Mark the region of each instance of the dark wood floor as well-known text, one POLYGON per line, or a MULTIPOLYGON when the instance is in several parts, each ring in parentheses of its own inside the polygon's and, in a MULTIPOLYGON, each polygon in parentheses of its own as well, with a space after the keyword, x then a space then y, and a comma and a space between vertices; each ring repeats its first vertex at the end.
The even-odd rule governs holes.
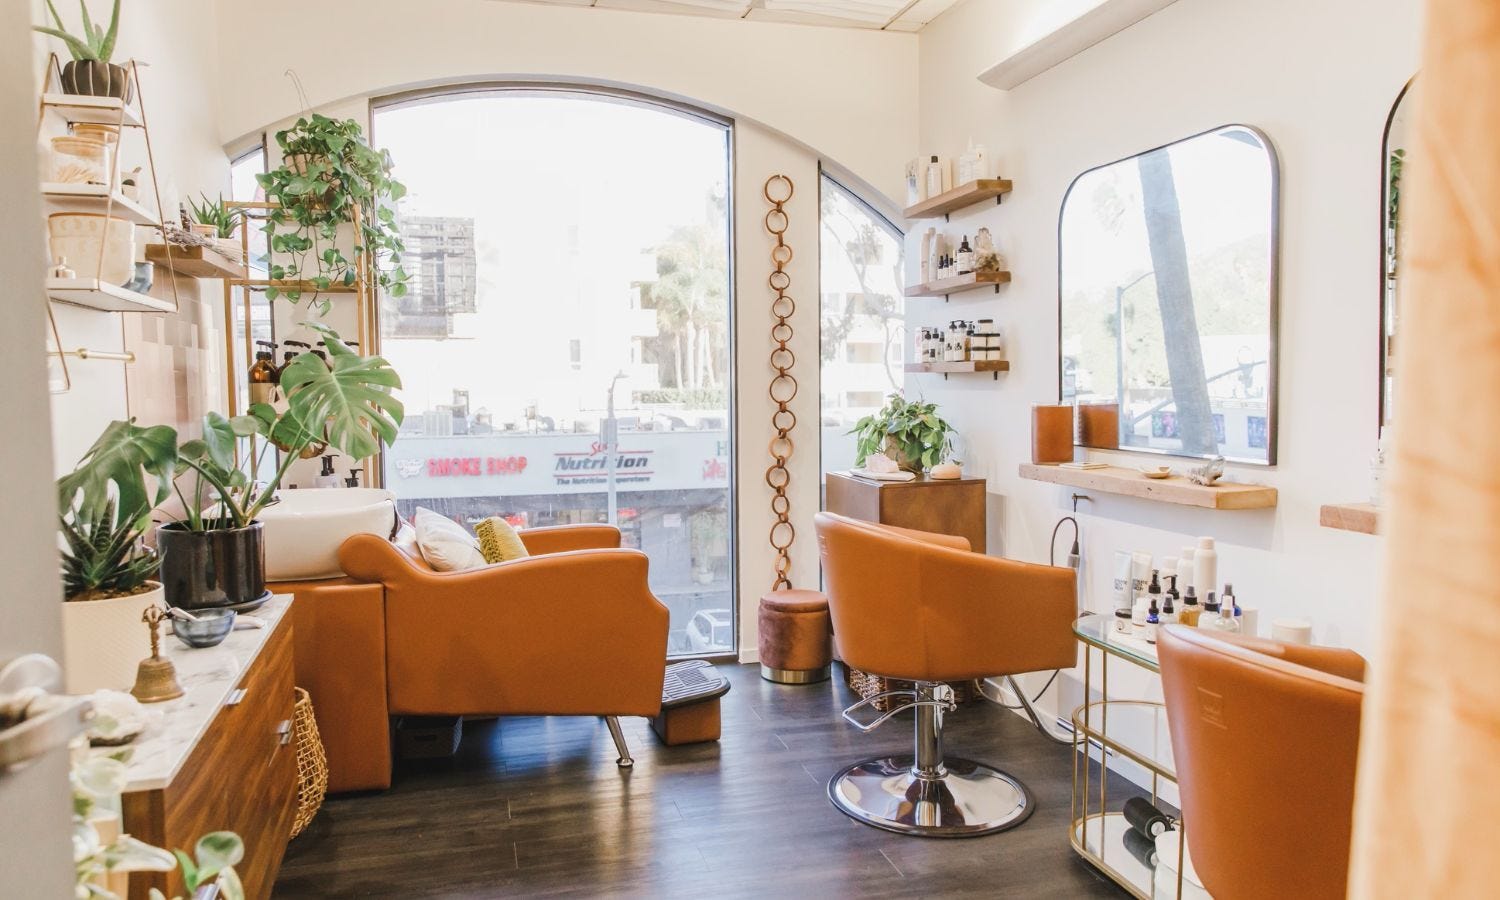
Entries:
POLYGON ((627 896, 638 897, 983 897, 1062 898, 1127 896, 1074 854, 1067 841, 1072 764, 1069 749, 1044 740, 1022 718, 982 700, 947 717, 947 752, 994 763, 1027 783, 1037 799, 1036 813, 1017 829, 985 837, 942 841, 896 835, 858 824, 835 810, 826 797, 826 781, 841 768, 865 757, 910 751, 911 715, 907 712, 868 736, 843 723, 838 712, 854 698, 840 682, 793 688, 763 682, 754 666, 725 666, 735 686, 724 699, 722 742, 672 748, 659 745, 644 719, 623 721, 637 763, 632 771, 618 770, 606 726, 599 719, 517 718, 467 724, 457 759, 401 766, 389 792, 331 798, 306 832, 291 844, 274 893, 278 897, 377 897, 627 896))

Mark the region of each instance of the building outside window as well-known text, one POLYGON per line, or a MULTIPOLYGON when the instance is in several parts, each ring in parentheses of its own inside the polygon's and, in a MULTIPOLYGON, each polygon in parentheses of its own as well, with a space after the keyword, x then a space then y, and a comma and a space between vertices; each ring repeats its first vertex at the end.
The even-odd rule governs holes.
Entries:
POLYGON ((376 107, 371 132, 410 191, 399 211, 409 249, 416 245, 424 266, 411 303, 382 319, 383 353, 402 375, 407 416, 398 442, 384 455, 385 481, 406 516, 420 504, 468 526, 495 514, 527 527, 614 521, 626 544, 649 555, 651 589, 670 609, 669 651, 676 656, 735 650, 729 389, 729 125, 723 121, 633 98, 558 89, 497 90, 434 96, 376 107))
POLYGON ((855 440, 848 432, 859 419, 878 410, 890 393, 902 390, 905 361, 902 232, 837 181, 824 173, 821 180, 820 264, 821 328, 821 452, 823 472, 849 469, 854 463, 855 440))

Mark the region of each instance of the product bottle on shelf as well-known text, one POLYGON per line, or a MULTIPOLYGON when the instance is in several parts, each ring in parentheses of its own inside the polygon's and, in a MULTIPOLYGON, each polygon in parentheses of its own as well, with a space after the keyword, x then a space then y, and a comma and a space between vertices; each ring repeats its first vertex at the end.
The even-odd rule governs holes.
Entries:
POLYGON ((1217 555, 1214 539, 1210 537, 1199 537, 1193 557, 1193 565, 1194 569, 1193 582, 1201 591, 1212 590, 1217 581, 1217 555))
POLYGON ((1195 593, 1195 589, 1189 584, 1183 597, 1183 604, 1179 614, 1179 620, 1180 624, 1197 627, 1202 610, 1195 593))

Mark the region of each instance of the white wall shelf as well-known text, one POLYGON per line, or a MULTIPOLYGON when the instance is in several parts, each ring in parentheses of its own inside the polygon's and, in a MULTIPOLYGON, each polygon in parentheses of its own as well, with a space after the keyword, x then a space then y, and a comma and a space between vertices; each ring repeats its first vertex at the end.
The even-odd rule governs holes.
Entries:
POLYGON ((111 193, 105 185, 53 182, 46 182, 40 185, 47 213, 76 213, 105 214, 107 209, 110 215, 129 220, 134 224, 160 226, 160 219, 140 203, 127 197, 119 190, 114 191, 111 205, 111 193))
POLYGON ((49 298, 55 301, 110 312, 176 312, 176 307, 174 303, 100 281, 94 278, 74 278, 70 279, 48 278, 46 282, 46 292, 49 298))

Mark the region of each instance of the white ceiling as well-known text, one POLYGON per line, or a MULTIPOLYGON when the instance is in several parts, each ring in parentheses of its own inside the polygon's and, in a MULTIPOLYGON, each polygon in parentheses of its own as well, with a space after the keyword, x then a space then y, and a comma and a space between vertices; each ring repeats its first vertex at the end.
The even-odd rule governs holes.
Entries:
POLYGON ((514 2, 543 3, 553 5, 615 9, 739 19, 911 32, 917 32, 959 0, 510 0, 514 2))

